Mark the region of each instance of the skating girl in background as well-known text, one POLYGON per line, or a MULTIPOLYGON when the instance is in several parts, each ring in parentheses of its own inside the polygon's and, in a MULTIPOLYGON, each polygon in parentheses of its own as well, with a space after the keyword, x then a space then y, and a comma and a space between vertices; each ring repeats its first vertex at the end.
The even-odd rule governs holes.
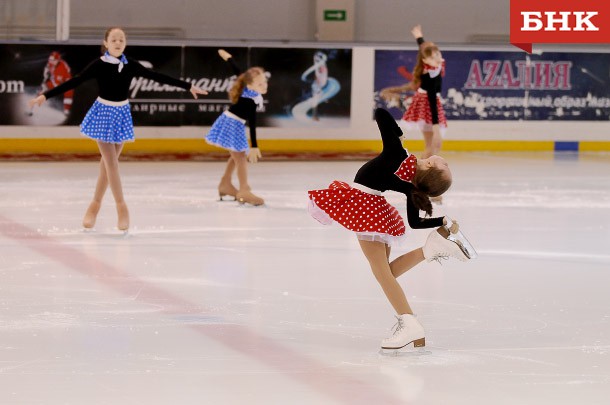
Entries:
POLYGON ((210 144, 220 147, 229 151, 230 155, 224 174, 221 179, 218 189, 220 199, 227 195, 233 197, 241 203, 248 203, 256 206, 264 204, 264 200, 251 192, 247 174, 247 162, 256 163, 262 156, 257 144, 256 135, 256 121, 257 111, 263 110, 263 100, 262 95, 266 94, 268 85, 264 69, 260 67, 251 67, 246 72, 242 73, 233 60, 232 55, 221 48, 218 52, 222 59, 230 63, 233 70, 238 76, 229 92, 229 96, 232 104, 229 109, 219 116, 204 139, 210 144), (239 185, 239 190, 232 185, 232 175, 236 168, 239 185), (246 136, 246 121, 249 127, 251 144, 249 148, 246 136))
POLYGON ((458 225, 447 217, 422 218, 418 215, 420 210, 431 216, 432 206, 429 197, 441 195, 450 187, 453 178, 445 159, 435 155, 419 160, 403 148, 400 138, 403 132, 388 111, 378 108, 374 114, 382 137, 383 147, 381 154, 363 165, 357 173, 352 185, 336 180, 326 189, 309 191, 310 204, 309 209, 313 217, 323 224, 337 222, 347 229, 356 233, 361 248, 369 263, 374 275, 397 314, 398 324, 392 337, 382 340, 383 349, 398 349, 412 342, 417 347, 426 345, 424 329, 414 316, 405 294, 396 278, 426 259, 430 261, 451 256, 461 260, 469 258, 456 243, 447 239, 448 233, 441 228, 430 233, 425 245, 397 258, 390 263, 389 258, 391 246, 405 235, 405 225, 398 211, 380 194, 387 190, 397 191, 406 195, 408 224, 415 229, 449 226, 451 233, 458 233, 458 225))
POLYGON ((408 109, 402 119, 408 128, 416 126, 423 132, 425 147, 423 157, 427 158, 440 152, 442 144, 442 136, 447 127, 447 123, 441 101, 440 94, 442 87, 442 78, 444 74, 445 63, 439 48, 433 43, 424 41, 421 26, 417 25, 411 31, 419 46, 416 65, 413 74, 413 85, 417 90, 408 109))
POLYGON ((97 141, 101 156, 99 174, 94 195, 83 219, 83 226, 90 229, 94 226, 106 188, 109 184, 115 200, 118 217, 118 229, 126 231, 129 227, 129 212, 124 198, 119 170, 119 158, 124 142, 134 141, 134 131, 128 98, 129 87, 133 78, 140 76, 190 91, 195 98, 200 94, 208 93, 188 83, 145 68, 137 61, 123 55, 126 45, 126 36, 121 28, 114 27, 106 31, 103 43, 104 55, 90 64, 79 75, 29 101, 30 107, 39 106, 47 99, 64 93, 75 88, 84 82, 93 79, 97 81, 99 89, 99 96, 86 115, 80 127, 82 134, 97 141))

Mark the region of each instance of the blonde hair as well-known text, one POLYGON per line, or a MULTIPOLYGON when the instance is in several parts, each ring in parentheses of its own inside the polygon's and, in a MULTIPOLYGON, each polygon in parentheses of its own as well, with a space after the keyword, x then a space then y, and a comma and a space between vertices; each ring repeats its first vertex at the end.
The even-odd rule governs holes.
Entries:
POLYGON ((112 28, 108 28, 105 33, 103 43, 102 41, 101 50, 102 54, 103 54, 108 50, 104 44, 105 41, 107 41, 109 36, 112 31, 117 30, 121 30, 124 34, 126 40, 127 36, 124 30, 120 27, 110 27, 112 28))
POLYGON ((245 72, 238 76, 233 85, 229 91, 229 96, 230 100, 233 104, 237 103, 237 102, 243 91, 246 86, 254 81, 254 79, 260 75, 266 73, 262 67, 251 67, 245 72))
POLYGON ((419 51, 417 57, 416 65, 414 69, 413 76, 413 82, 416 88, 421 84, 421 76, 423 72, 423 58, 429 58, 435 52, 439 51, 438 46, 431 42, 424 42, 419 46, 419 51))

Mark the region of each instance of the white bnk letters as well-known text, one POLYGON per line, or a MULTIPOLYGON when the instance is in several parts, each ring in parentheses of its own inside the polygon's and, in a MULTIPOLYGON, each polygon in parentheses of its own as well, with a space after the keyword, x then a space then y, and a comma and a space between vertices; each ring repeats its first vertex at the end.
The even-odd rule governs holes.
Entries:
POLYGON ((544 27, 544 31, 556 31, 555 24, 560 25, 559 31, 599 31, 599 28, 589 20, 600 13, 592 11, 577 11, 571 12, 567 11, 555 12, 544 12, 546 19, 546 27, 544 25, 541 12, 527 12, 520 12, 523 17, 523 26, 521 27, 521 31, 540 31, 544 27), (574 15, 575 19, 574 23, 574 27, 570 27, 570 15, 574 15), (559 17, 555 17, 555 15, 559 15, 559 17))

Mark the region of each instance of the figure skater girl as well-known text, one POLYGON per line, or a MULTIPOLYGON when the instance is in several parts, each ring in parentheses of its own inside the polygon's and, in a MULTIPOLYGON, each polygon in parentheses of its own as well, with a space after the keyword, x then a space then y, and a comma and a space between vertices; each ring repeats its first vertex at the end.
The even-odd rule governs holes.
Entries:
POLYGON ((247 169, 247 162, 256 163, 262 156, 257 144, 256 133, 256 123, 257 111, 263 110, 263 100, 262 95, 266 94, 268 85, 264 69, 260 67, 252 67, 243 73, 235 63, 231 54, 221 48, 218 52, 221 58, 230 64, 234 72, 238 76, 229 92, 230 101, 232 105, 217 118, 205 138, 206 142, 224 149, 228 150, 230 154, 225 171, 218 186, 218 191, 221 201, 225 195, 233 197, 242 204, 246 203, 257 206, 264 204, 264 199, 252 193, 248 180, 247 169), (239 183, 239 190, 232 183, 232 174, 236 170, 239 183), (246 121, 249 128, 251 144, 249 148, 246 136, 246 121))
POLYGON ((447 127, 447 123, 440 96, 445 67, 445 62, 439 49, 434 43, 424 41, 421 26, 417 25, 411 31, 419 46, 416 65, 413 74, 413 85, 417 90, 409 107, 402 118, 407 128, 417 126, 423 133, 425 148, 422 157, 427 158, 440 152, 442 144, 442 136, 447 127))
POLYGON ((128 97, 129 87, 133 78, 140 76, 190 91, 195 98, 200 94, 206 95, 207 92, 185 81, 179 80, 147 69, 134 59, 126 57, 123 53, 126 46, 126 36, 122 28, 114 27, 106 31, 103 42, 103 55, 91 63, 78 75, 58 86, 29 101, 30 107, 39 106, 47 99, 64 93, 75 88, 84 82, 93 79, 97 81, 99 89, 99 96, 87 113, 80 127, 81 133, 97 142, 101 157, 99 173, 93 198, 83 219, 83 227, 93 229, 106 190, 109 184, 115 201, 118 217, 118 229, 127 231, 129 227, 129 212, 124 198, 119 170, 119 158, 124 142, 134 141, 134 130, 128 97))
POLYGON ((398 321, 394 334, 381 342, 382 349, 398 349, 413 342, 415 347, 426 346, 424 329, 414 316, 405 294, 397 280, 398 277, 424 260, 430 261, 453 257, 463 261, 469 258, 456 243, 446 238, 449 234, 444 226, 448 227, 452 234, 458 232, 458 225, 447 217, 421 218, 419 211, 423 211, 429 216, 432 212, 432 205, 428 197, 442 195, 452 184, 452 175, 447 163, 442 157, 434 155, 424 159, 418 159, 402 147, 401 139, 402 131, 390 113, 383 109, 377 109, 374 114, 382 137, 383 147, 381 154, 364 164, 358 171, 352 185, 339 181, 333 181, 327 189, 309 191, 309 210, 312 216, 323 224, 339 223, 347 229, 356 233, 361 248, 369 263, 375 277, 396 313, 398 321), (380 194, 387 190, 395 191, 406 195, 407 215, 409 226, 414 229, 439 228, 431 232, 424 246, 403 255, 389 263, 391 245, 405 236, 405 226, 399 212, 380 194))

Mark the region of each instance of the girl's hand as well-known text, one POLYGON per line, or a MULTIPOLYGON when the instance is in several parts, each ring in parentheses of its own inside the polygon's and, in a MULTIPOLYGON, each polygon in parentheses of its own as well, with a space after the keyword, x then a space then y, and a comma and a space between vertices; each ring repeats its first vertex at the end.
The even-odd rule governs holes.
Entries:
POLYGON ((40 95, 35 98, 28 101, 28 105, 31 109, 32 108, 36 105, 36 106, 40 106, 46 101, 46 97, 44 95, 40 95))
POLYGON ((415 39, 422 37, 423 37, 422 28, 421 30, 421 25, 416 25, 411 31, 411 32, 415 39))
POLYGON ((190 89, 190 91, 194 98, 196 99, 198 98, 198 94, 205 95, 209 94, 208 93, 207 91, 203 90, 196 86, 192 85, 190 89))
POLYGON ((453 222, 450 228, 449 229, 450 233, 455 234, 459 231, 459 225, 457 221, 453 221, 453 222))
POLYGON ((224 60, 227 61, 230 57, 231 59, 232 55, 223 49, 219 49, 218 52, 219 56, 224 60))
POLYGON ((262 158, 261 152, 260 152, 259 148, 251 148, 249 152, 248 151, 248 156, 247 158, 250 163, 257 163, 258 159, 262 158))
POLYGON ((457 221, 453 220, 447 216, 446 215, 443 219, 443 225, 447 227, 447 226, 450 222, 450 226, 446 229, 448 229, 451 234, 456 234, 459 230, 459 225, 457 221))

